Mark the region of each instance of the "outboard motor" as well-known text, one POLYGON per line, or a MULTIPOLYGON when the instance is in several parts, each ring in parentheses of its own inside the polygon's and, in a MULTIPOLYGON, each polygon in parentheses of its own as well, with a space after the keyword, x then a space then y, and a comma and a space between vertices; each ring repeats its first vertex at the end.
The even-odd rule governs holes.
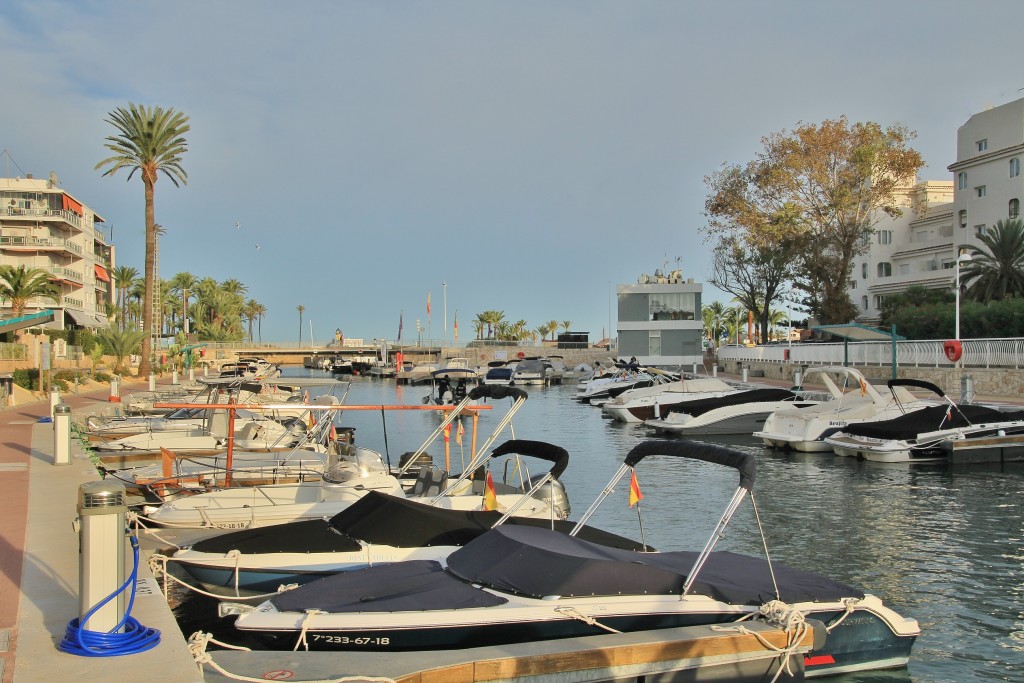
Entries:
MULTIPOLYGON (((543 501, 555 510, 556 516, 562 519, 567 519, 571 512, 571 504, 565 487, 559 479, 552 479, 540 487, 537 491, 532 494, 532 497, 543 501)), ((538 475, 531 478, 531 484, 537 480, 545 475, 538 475)))
MULTIPOLYGON (((414 478, 423 469, 430 469, 433 465, 433 458, 429 453, 423 452, 414 461, 407 471, 408 476, 414 478)), ((410 451, 400 455, 399 465, 399 469, 404 469, 416 452, 410 451)))

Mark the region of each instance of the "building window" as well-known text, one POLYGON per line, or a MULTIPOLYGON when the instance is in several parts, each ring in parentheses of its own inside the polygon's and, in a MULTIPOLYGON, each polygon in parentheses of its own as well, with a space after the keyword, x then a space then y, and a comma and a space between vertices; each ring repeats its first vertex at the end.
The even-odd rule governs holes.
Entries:
POLYGON ((967 185, 967 176, 966 172, 961 172, 957 174, 958 184, 958 189, 962 190, 966 189, 967 185))
POLYGON ((1020 158, 1013 158, 1009 160, 1009 177, 1014 178, 1020 175, 1020 158))
POLYGON ((987 139, 982 139, 977 142, 977 151, 982 152, 987 151, 988 147, 987 139))
POLYGON ((1020 203, 1018 198, 1014 198, 1009 201, 1008 210, 1008 214, 1010 219, 1015 219, 1019 217, 1020 213, 1020 203))
POLYGON ((886 245, 891 244, 892 238, 892 230, 877 230, 877 238, 878 244, 882 245, 886 245))
POLYGON ((875 306, 877 309, 881 309, 886 297, 882 295, 875 295, 875 306))
POLYGON ((891 263, 887 262, 882 262, 877 265, 877 276, 881 278, 882 277, 890 277, 892 273, 891 263))
POLYGON ((959 211, 959 223, 961 228, 967 228, 967 212, 964 208, 959 211))
POLYGON ((899 265, 899 275, 906 275, 910 274, 910 264, 904 263, 899 265))
POLYGON ((950 258, 943 258, 941 262, 941 268, 947 270, 951 269, 955 267, 955 260, 950 258))
POLYGON ((862 279, 867 279, 868 275, 868 265, 865 261, 865 263, 862 263, 862 279))
POLYGON ((857 286, 857 282, 854 280, 849 280, 848 283, 848 289, 855 289, 857 286))
POLYGON ((696 298, 694 293, 690 292, 682 293, 664 293, 652 294, 649 299, 649 308, 650 320, 660 321, 669 320, 695 320, 696 298))
POLYGON ((976 193, 977 198, 984 198, 987 194, 987 189, 985 185, 975 187, 976 193))
POLYGON ((979 237, 985 234, 986 228, 986 224, 979 224, 974 226, 975 235, 979 237))
POLYGON ((661 334, 659 330, 651 330, 649 333, 649 355, 654 356, 661 356, 661 334))
POLYGON ((867 311, 868 309, 869 299, 868 301, 868 296, 864 295, 866 296, 862 296, 862 310, 867 311))

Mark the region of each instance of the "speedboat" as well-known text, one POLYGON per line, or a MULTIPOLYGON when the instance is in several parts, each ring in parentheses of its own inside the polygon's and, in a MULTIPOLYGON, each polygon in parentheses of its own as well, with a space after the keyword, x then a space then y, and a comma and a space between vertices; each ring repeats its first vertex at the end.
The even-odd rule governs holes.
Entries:
POLYGON ((949 450, 943 442, 970 439, 982 439, 1024 433, 1024 411, 1009 413, 985 406, 968 404, 958 405, 949 400, 939 386, 920 380, 905 380, 920 388, 928 389, 948 401, 948 405, 938 405, 922 408, 891 419, 851 424, 825 439, 837 455, 854 457, 875 462, 925 462, 946 461, 949 450))
POLYGON ((423 560, 385 564, 330 576, 281 593, 257 606, 222 604, 220 614, 239 614, 234 626, 273 648, 292 649, 391 651, 453 649, 595 635, 607 630, 626 632, 682 626, 733 623, 773 612, 824 621, 829 635, 805 660, 809 676, 905 666, 920 629, 916 620, 901 616, 877 597, 838 581, 777 562, 713 549, 756 480, 756 462, 753 455, 698 442, 648 441, 633 448, 608 486, 577 524, 580 529, 618 481, 647 455, 672 455, 736 468, 740 484, 701 552, 640 552, 606 547, 545 528, 502 525, 488 531, 449 555, 445 563, 423 560))
POLYGON ((491 361, 482 381, 485 384, 509 385, 512 379, 514 368, 503 361, 491 361))
MULTIPOLYGON (((233 589, 236 596, 253 591, 276 591, 282 584, 300 584, 331 574, 386 562, 426 559, 441 561, 451 552, 493 527, 503 524, 541 526, 568 533, 576 526, 569 521, 514 516, 514 508, 505 512, 452 510, 405 498, 371 492, 333 517, 233 532, 203 539, 175 553, 172 558, 209 591, 233 589)), ((546 495, 544 489, 557 479, 568 463, 568 454, 564 449, 544 442, 511 440, 496 448, 494 454, 514 454, 541 458, 556 463, 548 473, 525 479, 530 484, 526 496, 546 495)), ((581 537, 602 545, 639 550, 642 544, 586 526, 580 533, 581 537)), ((522 482, 515 484, 506 481, 494 484, 497 490, 521 490, 522 482)))
POLYGON ((750 434, 762 427, 769 415, 779 410, 802 409, 822 403, 820 399, 805 397, 803 393, 779 388, 763 388, 743 391, 736 391, 714 397, 685 400, 661 408, 662 418, 647 420, 643 423, 661 433, 681 435, 715 435, 750 434))
POLYGON ((707 398, 713 398, 738 393, 740 390, 716 378, 699 377, 697 378, 683 378, 678 381, 662 383, 656 385, 628 390, 605 402, 601 407, 604 414, 618 421, 630 423, 638 423, 659 418, 667 414, 671 407, 681 402, 707 398))
POLYGON ((422 403, 443 406, 452 406, 458 404, 467 397, 470 383, 476 383, 478 378, 477 374, 474 370, 467 368, 446 368, 431 372, 429 377, 431 381, 431 393, 422 399, 422 403))
MULTIPOLYGON (((474 473, 496 456, 488 450, 527 399, 527 393, 517 388, 481 384, 473 389, 446 417, 415 453, 408 457, 397 472, 392 473, 377 451, 356 447, 352 455, 330 459, 319 482, 223 489, 177 499, 147 511, 148 518, 161 525, 194 528, 252 528, 308 519, 331 517, 372 490, 400 496, 407 495, 400 479, 415 466, 420 468, 409 496, 428 498, 432 504, 453 509, 470 510, 479 509, 483 503, 483 492, 474 473), (512 397, 512 406, 458 477, 449 477, 448 473, 438 467, 423 467, 420 458, 429 444, 448 427, 471 401, 484 397, 497 399, 512 397)), ((527 496, 528 500, 518 509, 518 515, 561 519, 569 513, 564 502, 550 495, 550 502, 538 496, 527 496)), ((507 509, 520 502, 525 494, 521 489, 516 492, 496 492, 498 510, 507 509)))
POLYGON ((824 440, 852 423, 889 419, 909 411, 933 405, 933 402, 918 399, 905 387, 914 383, 906 380, 892 380, 888 393, 883 395, 859 372, 851 367, 834 366, 809 369, 806 374, 818 376, 829 392, 840 397, 806 408, 788 408, 774 412, 766 420, 762 429, 753 434, 768 446, 806 452, 832 452, 833 448, 824 440), (832 380, 832 375, 841 381, 841 386, 832 380))
POLYGON ((646 368, 634 363, 616 365, 616 370, 610 374, 597 376, 587 382, 577 393, 576 398, 581 402, 599 406, 628 390, 667 383, 679 379, 678 375, 651 368, 646 368))
POLYGON ((519 361, 514 369, 510 380, 510 384, 518 386, 533 385, 546 385, 548 364, 544 360, 537 358, 527 358, 519 361))

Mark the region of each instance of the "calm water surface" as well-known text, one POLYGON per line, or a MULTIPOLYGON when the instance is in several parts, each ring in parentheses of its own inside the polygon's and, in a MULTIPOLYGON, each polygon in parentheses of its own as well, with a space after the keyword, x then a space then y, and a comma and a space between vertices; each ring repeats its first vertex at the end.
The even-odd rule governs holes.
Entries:
MULTIPOLYGON (((749 437, 708 437, 718 443, 756 454, 759 468, 754 494, 773 558, 877 593, 901 614, 918 619, 923 629, 907 670, 832 678, 843 683, 874 681, 952 682, 978 680, 1024 681, 1024 466, 979 466, 969 469, 867 463, 835 456, 773 452, 749 437)), ((571 462, 564 476, 576 519, 585 511, 635 444, 654 436, 647 428, 603 420, 600 409, 576 403, 574 385, 526 388, 530 397, 511 423, 514 437, 552 442, 569 450, 571 462)), ((637 465, 637 477, 645 498, 640 506, 646 541, 661 550, 701 549, 738 484, 735 470, 701 462, 651 456, 637 465)), ((433 412, 374 413, 349 411, 339 422, 356 428, 356 443, 379 451, 395 462, 403 452, 415 450, 439 422, 433 412)), ((396 386, 392 380, 353 379, 347 404, 416 404, 430 390, 422 386, 396 386)), ((640 535, 636 510, 628 507, 627 479, 623 480, 589 523, 637 539, 640 535)), ((764 556, 752 507, 745 501, 717 548, 764 556)), ((187 597, 178 612, 194 631, 211 606, 187 597)), ((489 436, 510 402, 500 401, 480 419, 478 442, 489 436)), ((443 443, 439 438, 430 451, 436 463, 444 463, 443 443)), ((451 456, 454 470, 462 457, 453 438, 451 456)), ((320 372, 291 368, 284 374, 322 376, 320 372)), ((507 428, 496 443, 513 437, 507 428)), ((469 458, 468 421, 464 457, 469 458)))

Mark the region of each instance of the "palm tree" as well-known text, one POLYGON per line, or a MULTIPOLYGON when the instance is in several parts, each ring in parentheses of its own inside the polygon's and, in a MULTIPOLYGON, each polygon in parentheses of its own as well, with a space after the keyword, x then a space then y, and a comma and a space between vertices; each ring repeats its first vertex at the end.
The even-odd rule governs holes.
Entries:
POLYGON ((189 313, 189 304, 191 296, 191 290, 193 290, 198 282, 198 279, 190 273, 186 272, 179 272, 171 278, 170 283, 172 290, 181 299, 182 305, 182 330, 186 330, 186 323, 189 313))
POLYGON ((253 323, 259 318, 262 305, 254 299, 249 299, 244 306, 241 312, 243 319, 246 320, 248 327, 248 337, 251 344, 254 341, 253 336, 253 323))
POLYGON ((488 338, 492 338, 496 336, 497 328, 504 320, 504 311, 488 310, 479 315, 479 316, 487 326, 488 334, 488 338))
POLYGON ((120 374, 124 372, 123 363, 124 358, 137 350, 140 344, 147 336, 145 332, 135 329, 118 330, 114 325, 98 331, 98 335, 108 349, 115 358, 115 365, 114 372, 120 374))
POLYGON ((302 341, 302 316, 306 308, 302 305, 298 305, 297 309, 299 316, 299 344, 301 347, 302 341))
POLYGON ((35 297, 44 297, 59 303, 61 296, 61 292, 49 279, 47 271, 37 268, 26 269, 24 265, 19 266, 3 265, 0 269, 0 297, 9 301, 14 313, 14 317, 22 317, 29 300, 35 297))
POLYGON ((181 165, 182 156, 188 149, 184 134, 190 130, 189 117, 171 108, 165 110, 159 106, 149 107, 129 103, 128 108, 118 108, 111 112, 107 121, 118 131, 117 135, 107 136, 105 145, 114 155, 98 163, 95 168, 109 167, 102 175, 111 175, 123 168, 128 170, 128 181, 138 170, 144 186, 145 208, 145 296, 147 303, 143 308, 144 329, 148 333, 143 342, 139 375, 146 376, 150 374, 152 349, 149 334, 154 323, 152 319, 156 290, 154 279, 157 230, 154 203, 154 188, 159 174, 163 173, 177 187, 187 183, 187 174, 181 165))
POLYGON ((254 313, 255 313, 258 325, 258 329, 259 341, 262 342, 261 323, 262 319, 267 313, 266 307, 262 304, 257 302, 253 308, 254 313))
POLYGON ((966 295, 982 303, 1017 296, 1024 296, 1024 221, 1017 219, 999 221, 978 237, 985 248, 970 247, 971 260, 961 269, 961 282, 967 285, 966 295))
POLYGON ((564 320, 561 324, 562 329, 565 333, 569 333, 571 329, 572 325, 572 320, 564 320))
POLYGON ((722 332, 726 310, 723 304, 719 301, 715 301, 710 304, 704 305, 701 312, 702 318, 708 341, 717 344, 722 332))
POLYGON ((135 285, 139 274, 136 268, 128 266, 116 266, 112 273, 117 292, 117 305, 120 312, 120 329, 125 329, 126 323, 128 291, 135 285))

